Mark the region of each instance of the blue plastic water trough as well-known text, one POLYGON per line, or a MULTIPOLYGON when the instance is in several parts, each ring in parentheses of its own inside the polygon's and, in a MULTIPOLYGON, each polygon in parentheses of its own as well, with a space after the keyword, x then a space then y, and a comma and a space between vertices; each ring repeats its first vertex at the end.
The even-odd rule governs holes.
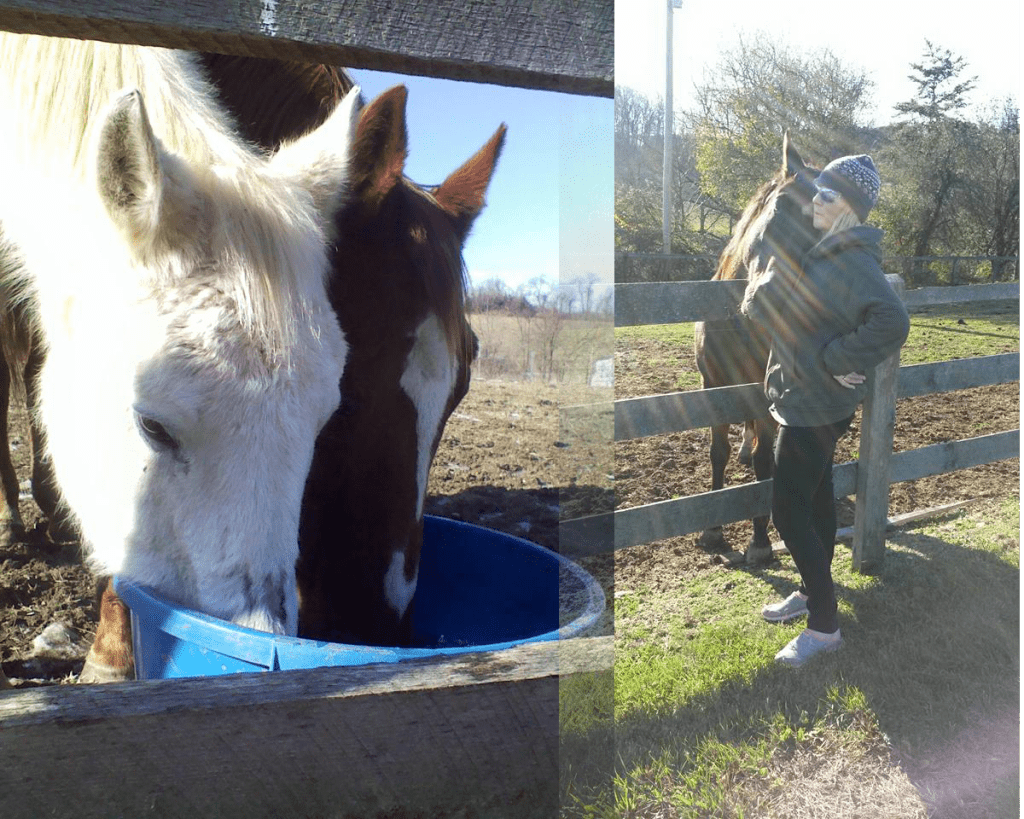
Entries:
POLYGON ((247 672, 392 662, 435 655, 497 650, 524 643, 574 637, 593 624, 605 609, 605 597, 599 584, 587 572, 565 558, 525 540, 461 522, 426 516, 414 617, 414 646, 398 648, 352 645, 278 636, 245 628, 166 603, 138 585, 117 577, 113 587, 131 611, 137 679, 195 677, 247 672), (560 609, 559 600, 572 600, 573 610, 560 609))

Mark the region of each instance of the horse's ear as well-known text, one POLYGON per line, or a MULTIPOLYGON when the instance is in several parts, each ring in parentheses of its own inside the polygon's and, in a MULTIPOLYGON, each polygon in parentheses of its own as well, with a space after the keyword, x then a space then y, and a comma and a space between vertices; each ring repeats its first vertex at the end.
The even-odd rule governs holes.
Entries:
POLYGON ((435 199, 443 209, 455 218, 457 229, 461 238, 465 239, 474 220, 485 204, 484 196, 503 146, 507 129, 503 123, 486 144, 469 160, 446 179, 433 193, 435 199))
POLYGON ((332 219, 345 196, 349 162, 348 155, 360 98, 360 89, 354 86, 345 96, 337 107, 320 127, 282 146, 270 161, 270 170, 288 177, 311 192, 317 208, 325 218, 332 219))
POLYGON ((783 159, 782 170, 785 175, 790 176, 808 171, 807 167, 799 153, 790 141, 788 129, 784 134, 783 143, 783 159))
POLYGON ((358 123, 351 154, 351 185, 354 199, 366 207, 375 208, 401 179, 407 155, 407 142, 406 113, 407 90, 404 86, 398 85, 381 94, 363 110, 358 123))
POLYGON ((102 202, 113 221, 138 245, 152 238, 159 224, 164 175, 160 157, 160 149, 151 127, 141 95, 136 89, 117 97, 111 105, 99 132, 96 153, 97 184, 102 202))

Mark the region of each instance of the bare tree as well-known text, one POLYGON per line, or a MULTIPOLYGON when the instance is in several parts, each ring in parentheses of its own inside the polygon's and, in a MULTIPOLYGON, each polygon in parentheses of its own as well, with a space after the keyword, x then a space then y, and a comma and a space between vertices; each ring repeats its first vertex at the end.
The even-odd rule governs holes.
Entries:
POLYGON ((826 160, 852 151, 859 143, 860 124, 872 85, 864 72, 846 65, 827 49, 808 54, 797 52, 761 36, 752 42, 742 38, 736 48, 722 53, 718 65, 697 89, 697 110, 693 117, 701 191, 730 207, 736 216, 757 188, 777 167, 782 135, 787 129, 803 153, 826 160))

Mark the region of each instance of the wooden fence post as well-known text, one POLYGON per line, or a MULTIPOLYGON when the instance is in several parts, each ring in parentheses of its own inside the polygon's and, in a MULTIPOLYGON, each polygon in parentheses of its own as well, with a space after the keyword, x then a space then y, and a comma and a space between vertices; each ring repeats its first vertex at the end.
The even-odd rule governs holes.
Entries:
MULTIPOLYGON (((899 375, 899 352, 876 367, 870 388, 864 401, 861 426, 852 563, 855 571, 870 574, 879 571, 884 560, 889 494, 889 469, 894 433, 896 398, 899 375)), ((902 300, 904 291, 904 283, 901 277, 888 274, 887 280, 902 300)))

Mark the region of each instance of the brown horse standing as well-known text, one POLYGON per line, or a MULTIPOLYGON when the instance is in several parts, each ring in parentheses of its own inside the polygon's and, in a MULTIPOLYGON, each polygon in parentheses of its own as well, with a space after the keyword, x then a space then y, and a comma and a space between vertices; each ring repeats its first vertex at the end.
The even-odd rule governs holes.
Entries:
MULTIPOLYGON (((385 92, 362 112, 352 150, 350 203, 336 217, 336 238, 345 255, 335 255, 329 294, 350 347, 341 387, 347 398, 318 438, 303 505, 297 573, 300 597, 300 636, 360 643, 402 645, 411 639, 412 601, 418 569, 427 474, 448 417, 467 391, 477 341, 465 317, 462 246, 484 203, 484 196, 504 141, 503 125, 480 151, 435 189, 423 189, 402 176, 407 150, 404 87, 385 92)), ((268 150, 321 124, 353 84, 341 68, 206 54, 202 60, 244 137, 268 150)), ((130 678, 133 673, 128 612, 105 578, 99 585, 100 624, 80 679, 93 682, 130 678)), ((42 355, 38 340, 25 333, 20 338, 38 356, 42 355)))
MULTIPOLYGON (((812 224, 811 201, 814 195, 813 181, 819 171, 807 165, 789 142, 788 134, 784 137, 782 166, 773 178, 761 186, 743 212, 721 257, 713 280, 755 279, 774 257, 776 264, 797 265, 802 256, 821 237, 812 224)), ((762 329, 737 313, 728 319, 696 323, 695 328, 695 356, 704 389, 763 382, 769 351, 769 339, 762 329)), ((757 480, 768 479, 772 473, 775 423, 770 417, 745 423, 744 444, 739 456, 741 462, 752 462, 757 480)), ((730 456, 729 424, 713 426, 711 435, 712 490, 723 489, 725 469, 730 456)), ((754 533, 746 551, 746 560, 750 565, 771 559, 771 544, 768 535, 768 515, 753 519, 754 533)), ((706 548, 725 548, 721 526, 703 532, 700 543, 706 548)))
POLYGON ((339 248, 344 248, 344 264, 337 265, 328 291, 351 348, 342 383, 343 404, 318 437, 303 505, 297 575, 300 592, 300 634, 318 639, 382 645, 405 645, 412 637, 412 603, 418 571, 428 473, 446 421, 467 391, 477 341, 465 317, 462 246, 484 203, 484 195, 504 141, 504 126, 479 151, 435 189, 422 189, 401 175, 406 154, 405 88, 384 93, 366 108, 357 129, 352 172, 354 200, 337 218, 339 248))

